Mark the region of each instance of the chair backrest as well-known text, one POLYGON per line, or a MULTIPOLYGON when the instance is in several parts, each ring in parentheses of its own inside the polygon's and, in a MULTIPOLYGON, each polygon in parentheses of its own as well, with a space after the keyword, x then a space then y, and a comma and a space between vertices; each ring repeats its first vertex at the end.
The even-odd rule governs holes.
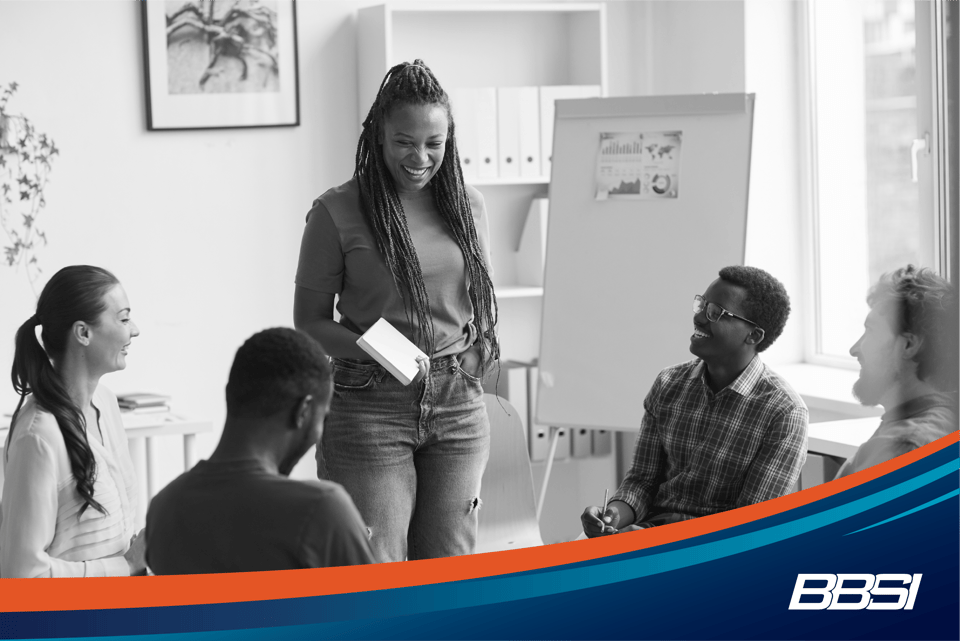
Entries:
POLYGON ((538 546, 543 543, 536 515, 536 501, 524 427, 517 411, 507 400, 491 394, 483 394, 491 429, 490 457, 482 478, 481 497, 483 501, 478 517, 477 553, 538 546))

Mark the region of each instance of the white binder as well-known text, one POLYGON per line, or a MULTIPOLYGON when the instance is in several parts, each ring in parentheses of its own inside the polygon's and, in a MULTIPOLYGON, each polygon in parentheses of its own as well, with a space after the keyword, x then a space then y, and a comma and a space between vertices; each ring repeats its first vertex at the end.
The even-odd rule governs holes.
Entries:
POLYGON ((497 89, 497 100, 498 104, 497 117, 498 141, 498 170, 500 178, 520 178, 520 100, 521 96, 519 87, 502 87, 497 89))
MULTIPOLYGON (((557 445, 554 456, 554 460, 564 460, 570 458, 571 450, 571 432, 573 428, 562 427, 558 428, 551 428, 551 430, 555 430, 558 432, 557 439, 557 445)), ((552 432, 548 431, 548 433, 552 439, 552 432)))
POLYGON ((452 106, 456 128, 457 147, 464 179, 467 183, 476 179, 478 175, 478 146, 476 100, 476 89, 466 88, 456 88, 449 91, 452 102, 452 106))
POLYGON ((612 439, 613 435, 611 431, 602 429, 600 430, 592 430, 592 455, 598 457, 607 456, 612 453, 612 439))
POLYGON ((541 137, 539 95, 539 87, 519 87, 519 152, 520 176, 526 178, 538 177, 542 175, 541 160, 541 137))
POLYGON ((476 88, 476 112, 478 144, 478 166, 477 177, 481 179, 489 179, 498 177, 497 103, 496 88, 492 87, 476 88))
POLYGON ((582 427, 569 428, 572 434, 572 444, 571 449, 573 458, 586 458, 591 455, 592 447, 592 430, 582 427))

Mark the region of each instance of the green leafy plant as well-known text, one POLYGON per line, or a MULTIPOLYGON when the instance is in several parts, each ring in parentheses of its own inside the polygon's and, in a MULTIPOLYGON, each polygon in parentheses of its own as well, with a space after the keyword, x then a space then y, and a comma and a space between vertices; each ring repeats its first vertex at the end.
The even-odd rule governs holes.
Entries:
POLYGON ((37 225, 37 219, 46 204, 44 190, 47 184, 53 158, 60 154, 53 140, 43 133, 37 131, 32 122, 24 115, 8 113, 8 102, 18 88, 17 82, 12 82, 0 92, 0 223, 9 243, 3 246, 5 262, 12 267, 23 266, 32 285, 41 272, 37 257, 38 243, 47 244, 46 233, 37 225))

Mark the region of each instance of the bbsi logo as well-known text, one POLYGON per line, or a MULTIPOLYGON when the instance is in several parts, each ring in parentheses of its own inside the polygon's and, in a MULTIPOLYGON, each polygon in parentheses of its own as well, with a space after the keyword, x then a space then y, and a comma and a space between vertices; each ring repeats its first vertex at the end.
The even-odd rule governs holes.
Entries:
POLYGON ((789 607, 790 610, 858 610, 862 609, 877 610, 888 610, 913 609, 922 574, 798 574, 797 579, 789 607), (807 587, 808 582, 826 582, 824 587, 807 587), (816 600, 801 602, 803 595, 816 597, 816 600), (896 597, 896 600, 885 599, 878 601, 876 596, 896 597), (841 603, 840 598, 845 595, 852 598, 844 599, 841 603), (897 587, 891 587, 890 583, 901 584, 897 587), (855 588, 848 584, 856 584, 855 588))

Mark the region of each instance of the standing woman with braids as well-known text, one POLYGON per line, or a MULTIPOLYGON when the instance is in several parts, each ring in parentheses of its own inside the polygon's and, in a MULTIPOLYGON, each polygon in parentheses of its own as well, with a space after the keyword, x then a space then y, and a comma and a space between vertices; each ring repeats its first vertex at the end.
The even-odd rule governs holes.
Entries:
POLYGON ((491 278, 487 220, 481 193, 463 183, 449 98, 425 63, 418 60, 390 68, 362 127, 353 179, 320 195, 308 215, 300 251, 294 309, 295 326, 315 337, 334 358, 335 389, 330 413, 317 454, 319 476, 340 483, 348 490, 371 531, 371 545, 379 562, 470 554, 475 549, 480 483, 489 453, 489 426, 482 398, 481 376, 500 355, 495 331, 497 308, 491 278), (356 339, 382 316, 431 357, 420 361, 420 376, 406 388, 356 345, 356 339), (341 320, 333 321, 335 296, 341 320))
POLYGON ((92 266, 69 266, 58 271, 45 286, 37 303, 37 313, 21 325, 16 335, 12 382, 21 398, 12 419, 4 453, 6 468, 0 511, 0 575, 4 577, 66 577, 135 575, 145 572, 143 533, 133 536, 137 497, 136 480, 115 396, 98 383, 101 375, 125 368, 126 349, 138 333, 124 290, 111 272, 92 266), (35 333, 40 326, 42 346, 35 333))

